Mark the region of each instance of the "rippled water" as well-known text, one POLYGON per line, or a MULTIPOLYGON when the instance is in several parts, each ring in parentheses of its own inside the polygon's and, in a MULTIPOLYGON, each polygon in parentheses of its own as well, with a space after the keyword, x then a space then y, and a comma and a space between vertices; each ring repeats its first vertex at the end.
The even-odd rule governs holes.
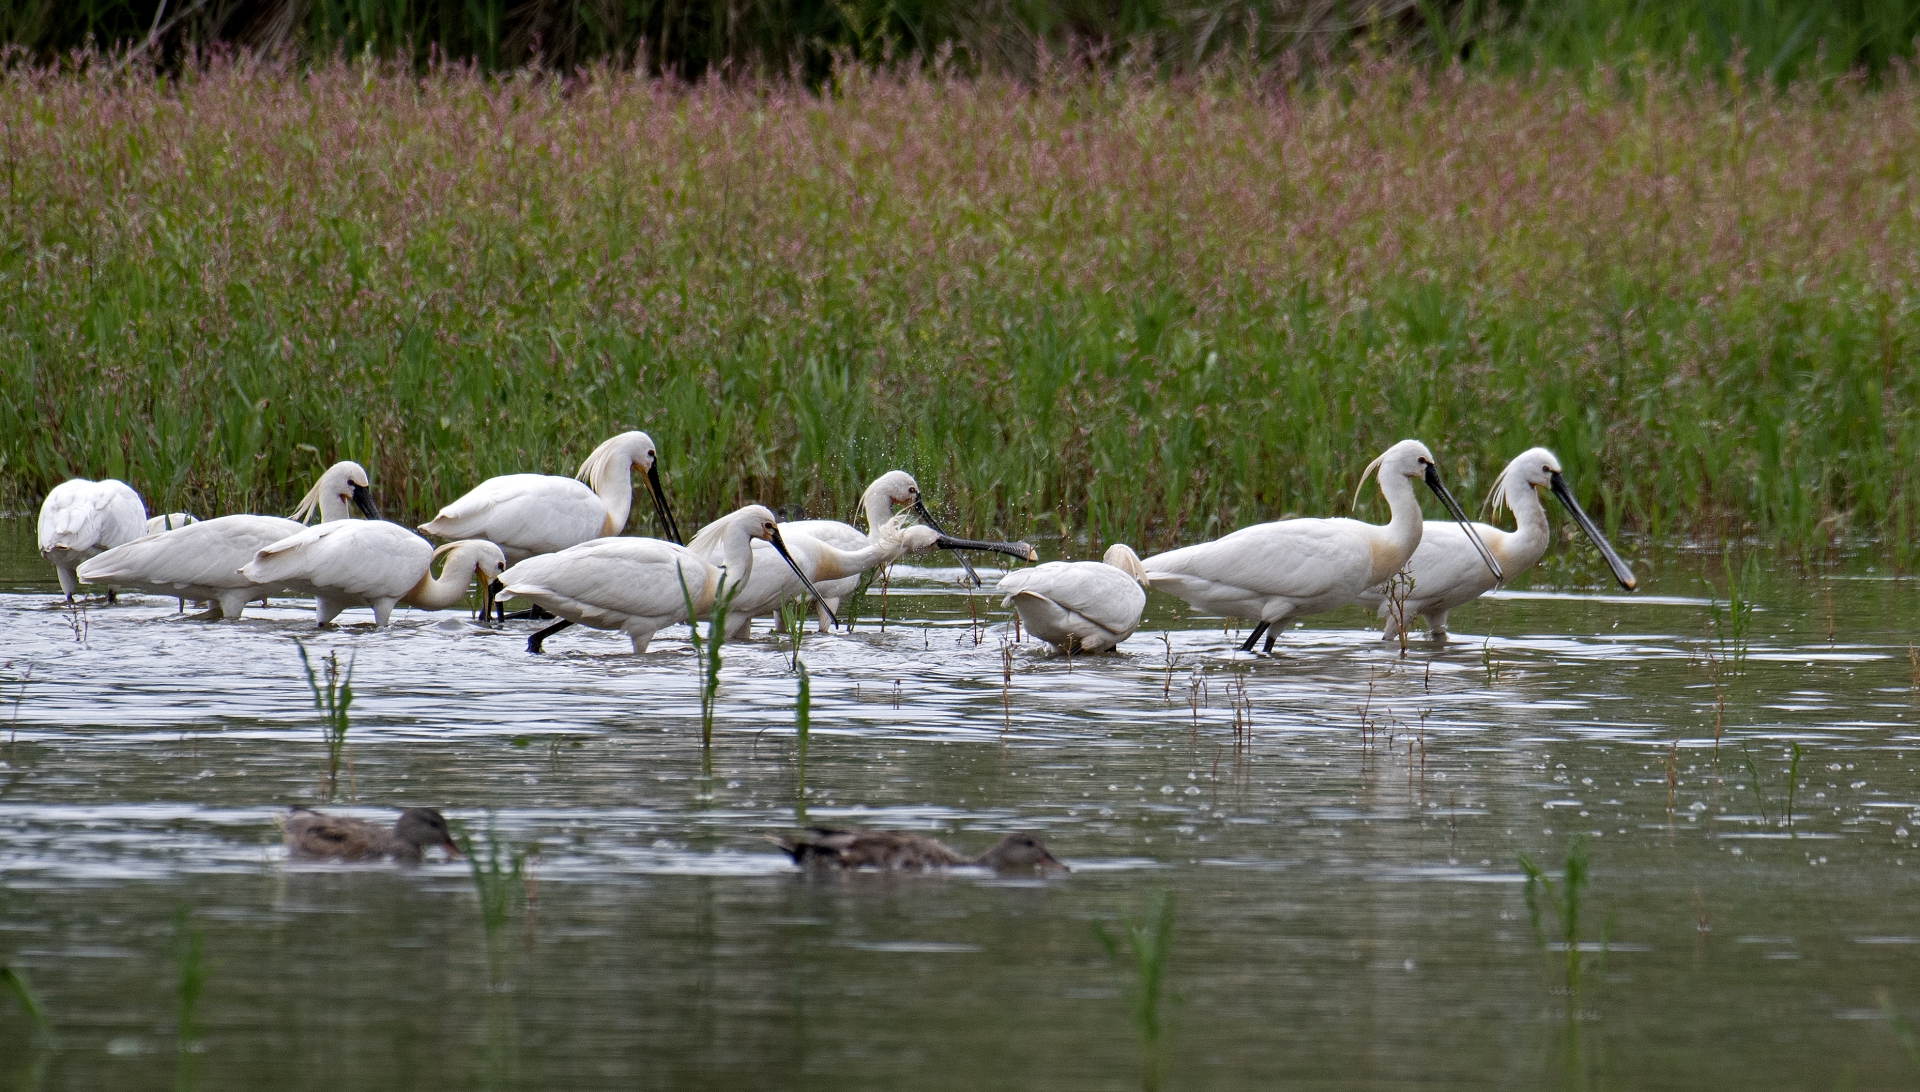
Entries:
POLYGON ((1167 1088, 1901 1087, 1920 1082, 1898 1033, 1920 1014, 1916 665, 1909 653, 1920 588, 1857 564, 1832 575, 1778 570, 1765 579, 1745 666, 1709 664, 1708 560, 1676 552, 1636 558, 1647 589, 1633 598, 1600 593, 1598 561, 1565 545, 1521 589, 1455 612, 1451 645, 1382 646, 1356 609, 1289 632, 1274 659, 1230 655, 1236 636, 1159 596, 1123 655, 1063 660, 1021 643, 1003 679, 1004 611, 958 591, 955 569, 896 568, 881 631, 874 600, 852 635, 808 636, 813 726, 803 807, 810 821, 923 829, 976 852, 1010 829, 1039 829, 1074 873, 1046 881, 977 874, 804 877, 762 837, 796 825, 795 684, 783 641, 728 646, 709 769, 703 765, 694 656, 681 639, 634 658, 622 637, 573 629, 530 658, 523 623, 490 632, 457 611, 315 634, 309 610, 289 600, 233 626, 196 623, 157 598, 62 610, 23 521, 0 521, 0 822, 1 960, 27 972, 52 1021, 51 1035, 30 1034, 11 999, 0 1000, 0 1080, 20 1088, 1138 1088, 1145 1066, 1129 989, 1094 933, 1176 897, 1162 1041, 1167 1088), (468 868, 289 866, 272 819, 287 803, 315 801, 326 755, 292 638, 355 658, 347 811, 386 820, 389 806, 427 803, 536 852, 532 910, 511 916, 490 950, 468 868), (1558 875, 1577 838, 1592 862, 1575 930, 1581 973, 1570 985, 1563 933, 1544 892, 1535 937, 1519 857, 1558 875), (181 930, 204 937, 198 1050, 179 1050, 181 930), (1787 826, 1791 744, 1803 751, 1787 826))

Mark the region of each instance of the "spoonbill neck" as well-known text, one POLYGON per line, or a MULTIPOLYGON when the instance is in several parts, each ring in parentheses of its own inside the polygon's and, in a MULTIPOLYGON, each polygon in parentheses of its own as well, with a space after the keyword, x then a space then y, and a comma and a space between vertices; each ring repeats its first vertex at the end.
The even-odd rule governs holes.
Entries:
POLYGON ((430 563, 427 571, 413 588, 401 600, 417 608, 432 611, 444 610, 455 605, 465 598, 476 576, 476 561, 465 551, 456 549, 448 552, 441 574, 436 578, 432 573, 430 563))
MULTIPOLYGON (((844 551, 815 539, 816 567, 810 578, 816 581, 825 581, 857 576, 872 568, 896 560, 905 550, 898 536, 881 535, 876 529, 873 540, 867 546, 855 551, 844 551)), ((875 527, 885 527, 884 522, 875 527)))
POLYGON ((1389 507, 1390 519, 1385 525, 1376 525, 1374 529, 1373 568, 1369 586, 1384 581, 1403 568, 1420 544, 1423 528, 1423 517, 1411 477, 1383 470, 1379 476, 1379 487, 1389 507))
POLYGON ((863 505, 866 517, 869 537, 878 537, 881 528, 891 520, 893 513, 893 504, 888 492, 878 481, 867 489, 863 497, 863 505))
POLYGON ((1550 530, 1544 507, 1536 487, 1523 481, 1516 481, 1505 488, 1504 504, 1513 512, 1516 528, 1497 549, 1492 542, 1487 543, 1490 549, 1496 549, 1496 556, 1503 568, 1518 571, 1531 567, 1545 551, 1550 539, 1550 530))
POLYGON ((588 484, 607 509, 608 515, 603 531, 605 536, 616 536, 624 531, 631 513, 632 497, 631 473, 634 463, 629 454, 617 452, 593 467, 590 473, 588 484))

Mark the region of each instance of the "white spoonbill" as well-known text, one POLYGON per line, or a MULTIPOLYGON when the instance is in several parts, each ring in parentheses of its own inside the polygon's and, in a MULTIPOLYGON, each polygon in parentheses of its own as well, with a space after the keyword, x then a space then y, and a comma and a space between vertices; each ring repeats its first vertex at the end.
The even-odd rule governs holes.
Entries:
MULTIPOLYGON (((1028 544, 953 539, 930 526, 907 524, 911 516, 904 513, 877 524, 875 534, 852 536, 859 546, 847 549, 799 528, 820 522, 834 527, 833 521, 806 521, 779 524, 792 566, 771 565, 773 546, 757 541, 753 545, 755 563, 751 576, 729 606, 727 637, 732 640, 748 637, 753 619, 777 614, 784 603, 807 596, 812 589, 831 596, 827 582, 856 585, 866 570, 891 564, 904 555, 938 549, 969 549, 1003 553, 1030 561, 1037 556, 1028 544)), ((719 546, 710 526, 697 534, 689 547, 713 563, 720 560, 719 546)), ((822 612, 822 633, 835 621, 836 607, 816 599, 815 604, 822 612)))
POLYGON ((656 631, 688 620, 689 597, 696 617, 711 611, 724 575, 729 587, 744 586, 753 573, 754 540, 768 540, 790 566, 793 562, 771 510, 751 504, 715 522, 722 560, 716 565, 687 547, 654 539, 634 537, 602 537, 556 553, 534 556, 516 564, 501 576, 502 594, 526 598, 562 620, 529 636, 528 652, 540 654, 545 638, 572 623, 628 633, 635 653, 644 653, 656 631))
MULTIPOLYGON (((892 470, 875 479, 863 493, 861 504, 869 529, 865 534, 846 522, 823 519, 796 520, 781 524, 784 531, 800 531, 841 551, 861 550, 893 516, 896 506, 907 506, 924 524, 943 536, 945 531, 926 508, 921 491, 913 477, 904 470, 892 470)), ((849 576, 816 583, 826 598, 815 603, 822 633, 826 632, 831 617, 843 598, 857 590, 862 570, 849 576)), ((970 540, 953 539, 953 545, 937 544, 919 549, 941 548, 956 550, 988 548, 966 545, 970 540)), ((964 554, 956 553, 972 585, 977 587, 981 582, 964 554)), ((1030 552, 1015 555, 1033 559, 1030 552)))
POLYGON ((621 535, 627 523, 633 499, 632 468, 642 467, 667 536, 677 543, 682 539, 660 483, 656 447, 646 432, 632 431, 614 436, 597 447, 582 464, 576 478, 537 474, 513 474, 489 478, 444 508, 419 531, 446 539, 484 539, 497 543, 512 564, 542 554, 556 552, 593 539, 621 535))
MULTIPOLYGON (((74 479, 61 483, 49 492, 39 512, 38 542, 41 555, 54 566, 67 601, 71 602, 81 582, 76 570, 85 561, 109 549, 144 536, 146 519, 145 503, 129 485, 116 479, 97 481, 74 479)), ((114 601, 114 588, 108 585, 108 602, 114 601)))
MULTIPOLYGON (((1215 541, 1154 555, 1142 563, 1152 587, 1172 594, 1209 613, 1258 621, 1241 650, 1250 652, 1261 633, 1267 633, 1266 652, 1290 619, 1337 609, 1402 568, 1419 545, 1424 524, 1411 481, 1422 478, 1463 527, 1468 518, 1441 481, 1431 451, 1417 440, 1402 440, 1378 457, 1363 472, 1361 484, 1378 468, 1378 484, 1389 505, 1391 520, 1383 526, 1345 518, 1295 518, 1246 527, 1215 541)), ((1501 576, 1500 566, 1469 528, 1468 537, 1497 581, 1501 576)))
MULTIPOLYGON (((1517 529, 1511 532, 1483 523, 1473 523, 1472 532, 1483 542, 1509 578, 1536 565, 1552 538, 1538 488, 1548 488, 1564 503, 1576 523, 1602 555, 1617 581, 1629 592, 1637 587, 1636 577, 1571 494, 1554 453, 1536 446, 1515 458, 1494 482, 1492 499, 1496 516, 1503 506, 1513 512, 1517 529)), ((1396 638, 1404 621, 1416 615, 1426 619, 1432 639, 1445 640, 1448 612, 1493 589, 1497 583, 1476 554, 1463 525, 1430 523, 1405 570, 1413 579, 1397 618, 1385 583, 1368 588, 1357 602, 1376 609, 1385 622, 1383 639, 1396 638)))
POLYGON ((317 625, 324 626, 347 607, 371 607, 378 626, 388 626, 394 605, 404 603, 425 610, 444 610, 463 599, 476 576, 483 591, 508 567, 497 545, 483 540, 461 540, 435 548, 411 530, 392 523, 375 520, 347 520, 310 527, 261 549, 239 572, 252 583, 315 596, 317 625), (446 562, 438 579, 431 574, 431 562, 444 556, 446 562))
POLYGON ((1006 593, 1005 604, 1014 607, 1027 630, 1063 653, 1108 651, 1136 632, 1145 606, 1147 573, 1133 549, 1118 543, 1107 550, 1102 562, 1052 562, 1008 573, 998 583, 997 592, 1006 593))
POLYGON ((151 517, 145 523, 145 533, 149 535, 184 527, 199 521, 197 517, 185 512, 176 512, 151 517))
MULTIPOLYGON (((213 603, 214 616, 238 622, 248 603, 288 591, 284 586, 256 583, 240 573, 261 549, 307 530, 297 519, 241 514, 200 521, 150 534, 100 554, 81 566, 81 579, 107 582, 152 594, 213 603)), ((356 506, 364 513, 374 513, 366 471, 356 463, 344 460, 325 470, 299 509, 304 514, 317 509, 324 525, 349 518, 356 506)))

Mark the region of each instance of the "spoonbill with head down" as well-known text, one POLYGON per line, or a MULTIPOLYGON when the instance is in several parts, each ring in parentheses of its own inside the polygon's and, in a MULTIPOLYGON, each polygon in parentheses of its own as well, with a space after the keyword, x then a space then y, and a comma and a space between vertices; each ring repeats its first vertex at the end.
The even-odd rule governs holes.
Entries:
POLYGON ((315 596, 317 625, 324 626, 346 608, 371 607, 378 627, 388 626, 394 606, 403 603, 425 610, 443 610, 463 600, 477 577, 485 599, 490 584, 508 567, 497 545, 483 540, 461 540, 436 548, 409 529, 382 520, 350 520, 322 523, 264 547, 239 571, 252 583, 315 596), (432 561, 446 558, 440 577, 431 575, 432 561))
MULTIPOLYGON (((214 610, 204 617, 239 621, 247 604, 289 590, 282 586, 255 582, 240 572, 261 549, 307 530, 300 520, 261 515, 239 514, 190 523, 154 533, 100 554, 81 567, 83 579, 98 579, 143 592, 211 603, 214 610)), ((323 525, 348 519, 356 508, 370 517, 375 515, 365 469, 355 462, 341 461, 324 472, 300 504, 299 515, 317 511, 323 525)))
POLYGON ((1108 651, 1137 631, 1146 601, 1146 572, 1132 548, 1118 543, 1107 550, 1102 562, 1052 562, 1006 574, 998 583, 997 592, 1006 594, 1005 604, 1014 607, 1026 629, 1062 653, 1108 651))
POLYGON ((689 598, 695 617, 710 611, 723 588, 744 587, 752 576, 755 540, 768 540, 790 567, 794 564, 771 510, 752 504, 726 516, 707 529, 719 543, 721 561, 716 564, 687 547, 654 539, 631 537, 603 537, 558 552, 526 558, 501 576, 502 594, 526 598, 560 618, 561 622, 529 636, 528 652, 540 654, 545 638, 570 623, 628 633, 635 653, 644 653, 658 629, 688 621, 689 598))
MULTIPOLYGON (((945 535, 944 530, 925 506, 921 491, 915 479, 904 470, 892 470, 875 479, 863 493, 861 504, 869 529, 865 534, 846 522, 823 519, 794 520, 782 524, 783 532, 802 532, 839 550, 852 552, 864 548, 893 516, 896 506, 906 506, 937 534, 945 535)), ((848 576, 815 582, 827 598, 815 603, 822 633, 827 631, 830 617, 838 610, 841 599, 857 590, 863 569, 848 576)), ((950 539, 951 545, 939 544, 921 549, 988 549, 992 547, 965 545, 972 540, 950 539)), ((980 580, 963 553, 956 553, 972 585, 979 586, 980 580)))
MULTIPOLYGON (((144 536, 147 517, 143 501, 131 487, 115 478, 98 481, 71 479, 51 489, 39 512, 38 543, 42 556, 54 566, 67 601, 71 603, 81 581, 76 570, 89 559, 109 549, 144 536)), ((114 601, 114 587, 108 584, 108 601, 114 601)))
MULTIPOLYGON (((729 606, 727 636, 730 641, 748 637, 754 618, 777 614, 784 603, 807 596, 813 588, 826 595, 828 580, 838 585, 858 581, 866 570, 889 565, 904 555, 936 549, 967 549, 1003 553, 1031 561, 1037 555, 1027 543, 1007 543, 954 539, 925 524, 909 525, 904 513, 877 524, 873 536, 855 534, 856 548, 842 548, 800 528, 810 524, 847 527, 830 521, 806 521, 779 524, 792 566, 771 565, 773 546, 759 541, 753 543, 755 562, 751 574, 729 606)), ((720 561, 721 552, 714 526, 697 533, 689 547, 710 561, 720 561)), ((823 625, 834 620, 834 611, 826 606, 827 601, 816 600, 816 605, 824 610, 823 625)))
MULTIPOLYGON (((1538 489, 1549 488, 1567 508, 1575 522, 1597 548, 1616 579, 1629 592, 1638 586, 1634 575, 1571 493, 1555 454, 1537 446, 1516 457, 1494 482, 1492 498, 1496 515, 1503 506, 1513 512, 1517 528, 1511 532, 1483 523, 1473 523, 1470 530, 1489 549, 1508 579, 1533 567, 1543 555, 1552 537, 1538 489)), ((1497 583, 1475 553, 1465 525, 1438 523, 1428 526, 1405 570, 1413 581, 1398 612, 1385 583, 1366 589, 1357 602, 1376 609, 1385 621, 1383 639, 1397 638, 1403 623, 1415 615, 1426 618, 1432 639, 1445 640, 1448 612, 1493 589, 1497 583)))
POLYGON ((667 536, 676 543, 682 539, 660 483, 656 446, 646 432, 628 431, 604 441, 585 459, 575 478, 527 473, 491 477, 442 509, 434 519, 418 528, 421 532, 446 539, 485 539, 497 544, 511 563, 562 550, 596 538, 621 535, 628 521, 633 497, 632 468, 642 467, 667 536))
MULTIPOLYGON (((1265 650, 1271 652, 1275 638, 1292 618, 1335 610, 1401 569, 1420 544, 1424 524, 1411 481, 1422 478, 1464 528, 1468 518, 1441 481, 1432 453, 1419 441, 1405 439, 1389 448, 1364 470, 1360 485, 1378 468, 1378 483, 1391 512, 1389 523, 1379 526, 1348 518, 1295 518, 1246 527, 1215 541, 1155 555, 1142 562, 1151 587, 1171 593, 1206 612, 1258 622, 1241 649, 1249 652, 1263 632, 1267 634, 1265 650)), ((1496 580, 1502 579, 1499 564, 1468 527, 1467 536, 1496 580)))

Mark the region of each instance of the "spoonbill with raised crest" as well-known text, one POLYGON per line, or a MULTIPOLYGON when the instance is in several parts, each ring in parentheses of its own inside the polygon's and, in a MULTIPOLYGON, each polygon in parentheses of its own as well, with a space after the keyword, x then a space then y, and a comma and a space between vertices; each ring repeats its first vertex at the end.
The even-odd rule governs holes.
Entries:
POLYGON ((1532 567, 1541 559, 1552 537, 1538 489, 1548 488, 1561 500, 1580 529, 1596 547, 1622 587, 1632 592, 1638 580, 1573 496, 1554 453, 1537 446, 1514 458, 1495 481, 1492 493, 1495 515, 1504 507, 1513 511, 1517 528, 1511 532, 1481 522, 1468 525, 1437 523, 1428 527, 1405 569, 1412 582, 1397 610, 1386 582, 1369 588, 1356 601, 1377 610, 1384 623, 1383 639, 1396 638, 1405 622, 1413 616, 1424 617, 1433 640, 1445 640, 1448 612, 1492 590, 1497 584, 1467 538, 1470 531, 1489 550, 1508 579, 1532 567))
MULTIPOLYGON (((1406 564, 1421 542, 1423 521, 1412 481, 1422 479, 1463 527, 1469 523, 1464 512, 1442 483, 1432 452, 1417 440, 1401 440, 1379 456, 1362 472, 1361 487, 1377 468, 1379 486, 1390 508, 1390 521, 1382 526, 1346 518, 1295 518, 1246 527, 1215 541, 1153 555, 1142 562, 1149 584, 1209 613, 1257 621, 1241 651, 1251 651, 1262 634, 1268 634, 1264 651, 1271 652, 1275 637, 1296 617, 1331 611, 1349 603, 1368 588, 1385 581, 1406 564)), ((1469 526, 1467 536, 1496 580, 1502 579, 1500 566, 1469 526)))

